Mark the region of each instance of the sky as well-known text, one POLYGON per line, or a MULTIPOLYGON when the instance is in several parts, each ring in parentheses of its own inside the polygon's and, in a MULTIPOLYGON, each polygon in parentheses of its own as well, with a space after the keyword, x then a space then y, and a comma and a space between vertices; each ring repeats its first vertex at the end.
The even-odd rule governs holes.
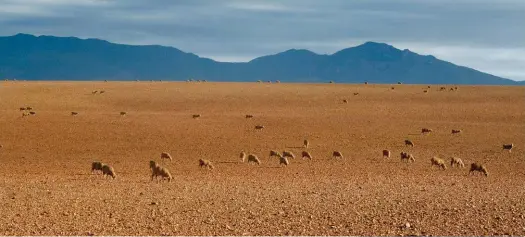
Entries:
POLYGON ((290 49, 307 49, 320 54, 331 54, 345 48, 356 46, 368 41, 386 43, 401 49, 407 49, 423 55, 431 54, 441 59, 499 76, 515 80, 525 80, 525 0, 61 0, 60 0, 0 0, 0 36, 6 36, 22 33, 38 35, 71 36, 82 38, 98 38, 117 43, 144 45, 152 44, 170 46, 219 61, 234 62, 244 62, 261 56, 278 53, 290 49))

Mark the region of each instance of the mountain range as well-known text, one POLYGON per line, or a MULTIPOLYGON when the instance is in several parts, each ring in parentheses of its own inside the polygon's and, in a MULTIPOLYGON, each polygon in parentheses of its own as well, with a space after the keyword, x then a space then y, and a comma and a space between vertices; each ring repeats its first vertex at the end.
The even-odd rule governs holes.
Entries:
POLYGON ((236 81, 277 80, 284 82, 320 82, 361 83, 365 81, 372 83, 395 83, 399 81, 408 84, 472 84, 495 85, 524 85, 525 83, 499 77, 441 60, 429 55, 420 55, 407 49, 401 50, 384 43, 368 42, 358 46, 344 49, 330 55, 322 55, 303 49, 292 49, 273 55, 259 57, 247 62, 232 63, 228 62, 219 62, 182 51, 176 48, 154 45, 137 46, 111 43, 100 39, 81 39, 73 37, 35 36, 26 34, 19 34, 12 36, 0 37, 0 78, 13 78, 29 80, 184 80, 192 78, 213 81, 236 81))

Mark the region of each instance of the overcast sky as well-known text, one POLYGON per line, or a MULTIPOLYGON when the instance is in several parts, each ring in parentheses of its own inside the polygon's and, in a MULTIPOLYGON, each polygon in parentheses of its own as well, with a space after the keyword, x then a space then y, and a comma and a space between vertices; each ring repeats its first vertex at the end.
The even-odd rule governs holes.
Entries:
POLYGON ((328 54, 369 41, 388 43, 400 49, 406 48, 421 54, 431 54, 441 59, 507 78, 525 81, 525 0, 281 0, 66 0, 0 0, 0 35, 5 36, 23 33, 38 35, 73 36, 84 38, 99 38, 113 42, 131 44, 156 44, 172 46, 184 51, 221 61, 248 61, 256 57, 280 52, 291 48, 306 49, 322 54, 328 54))

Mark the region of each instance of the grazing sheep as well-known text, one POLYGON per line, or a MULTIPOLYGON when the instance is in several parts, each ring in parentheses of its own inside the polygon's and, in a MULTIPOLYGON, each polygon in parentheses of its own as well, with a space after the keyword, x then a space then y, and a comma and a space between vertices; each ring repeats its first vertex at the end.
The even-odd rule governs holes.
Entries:
POLYGON ((397 84, 402 84, 402 82, 397 82, 397 84))
POLYGON ((454 91, 454 88, 450 88, 450 91, 454 91))
POLYGON ((410 140, 406 139, 408 140, 405 140, 405 145, 408 146, 414 147, 414 143, 410 140))
POLYGON ((244 162, 246 157, 246 153, 243 151, 242 150, 239 156, 239 157, 241 160, 241 162, 244 162))
POLYGON ((428 89, 432 88, 430 87, 432 86, 427 86, 428 89))
POLYGON ((415 162, 415 157, 411 154, 409 154, 405 152, 402 152, 400 153, 401 161, 407 162, 411 162, 409 161, 415 162))
POLYGON ((104 80, 104 82, 109 82, 106 80, 104 80))
POLYGON ((344 98, 343 103, 348 103, 348 101, 349 100, 345 99, 344 98))
POLYGON ((388 150, 384 150, 382 151, 383 157, 390 158, 391 154, 392 153, 388 150))
POLYGON ((446 87, 440 87, 440 91, 446 90, 446 87))
POLYGON ((391 90, 394 90, 396 88, 392 87, 391 86, 391 90))
POLYGON ((255 155, 251 154, 250 153, 247 157, 247 162, 250 163, 252 162, 257 164, 260 165, 261 163, 260 159, 255 155))
POLYGON ((434 166, 435 165, 442 168, 444 171, 446 168, 446 166, 444 160, 441 159, 437 157, 432 157, 431 160, 431 166, 434 166))
POLYGON ((273 150, 271 150, 269 156, 270 159, 272 156, 281 157, 282 155, 281 156, 280 152, 273 150))
POLYGON ((434 131, 431 129, 426 128, 422 128, 421 133, 430 133, 434 131))
POLYGON ((312 158, 311 154, 307 151, 302 151, 302 158, 306 158, 304 157, 311 159, 312 159, 312 158))
POLYGON ((279 165, 283 165, 283 164, 287 166, 289 165, 289 162, 287 158, 282 156, 280 156, 279 159, 279 165))
POLYGON ((97 92, 99 91, 95 90, 91 92, 93 93, 91 94, 94 94, 99 93, 97 92))
POLYGON ((257 125, 256 124, 255 129, 260 130, 261 130, 265 127, 262 125, 257 125))
POLYGON ((451 159, 450 166, 453 167, 454 167, 455 164, 457 166, 455 167, 459 167, 463 168, 464 166, 464 165, 463 161, 459 158, 455 157, 451 157, 451 159))
POLYGON ((364 84, 367 85, 368 85, 368 82, 365 81, 364 84))
POLYGON ((102 172, 104 176, 105 177, 110 176, 114 179, 116 178, 116 174, 112 166, 105 164, 103 164, 102 167, 102 172))
POLYGON ((24 107, 20 107, 20 111, 25 111, 27 109, 24 107))
POLYGON ((195 114, 191 117, 195 118, 199 118, 202 116, 199 114, 195 114))
POLYGON ((205 167, 209 169, 213 169, 214 167, 211 161, 204 159, 199 159, 199 166, 202 167, 200 168, 205 167))
POLYGON ((259 83, 263 82, 261 80, 257 80, 258 84, 259 83))
POLYGON ((460 130, 452 129, 452 134, 457 134, 462 132, 462 130, 460 130))
POLYGON ((253 115, 246 115, 245 117, 248 119, 249 118, 253 118, 253 115))
POLYGON ((289 157, 295 159, 295 155, 290 151, 283 151, 282 156, 285 157, 289 157))
POLYGON ((105 93, 105 90, 102 90, 98 93, 102 94, 105 93))
POLYGON ((477 171, 482 173, 486 176, 488 176, 488 173, 487 169, 484 165, 477 163, 472 163, 471 166, 469 173, 469 174, 473 174, 474 171, 477 171))
POLYGON ((274 82, 279 83, 280 83, 280 80, 277 80, 274 82))
POLYGON ((328 82, 331 84, 333 84, 335 82, 331 80, 331 81, 328 82))
POLYGON ((122 111, 121 113, 120 111, 120 115, 123 116, 127 115, 127 112, 122 111))
POLYGON ((36 115, 36 112, 32 111, 30 111, 29 114, 32 115, 36 115))
POLYGON ((26 106, 26 110, 33 110, 33 108, 28 106, 27 108, 26 106))
POLYGON ((169 183, 173 179, 171 174, 167 168, 161 166, 154 161, 150 161, 150 167, 152 171, 151 180, 153 180, 154 176, 156 179, 159 175, 162 179, 162 180, 167 179, 169 183))
POLYGON ((508 150, 509 152, 509 154, 514 146, 512 143, 510 144, 503 144, 503 150, 508 150))
POLYGON ((101 171, 102 173, 102 168, 104 164, 100 162, 96 161, 92 162, 92 167, 91 171, 92 173, 97 171, 101 171))
POLYGON ((268 80, 267 83, 272 83, 272 81, 270 80, 268 80))
POLYGON ((78 112, 71 112, 71 115, 74 116, 78 115, 78 112))
POLYGON ((172 156, 168 153, 166 152, 162 152, 160 156, 161 160, 163 159, 167 159, 172 160, 172 156))
POLYGON ((425 93, 426 93, 429 91, 427 90, 422 91, 425 93))
POLYGON ((355 92, 357 93, 353 93, 355 97, 356 96, 360 94, 359 93, 355 92))
POLYGON ((341 152, 337 151, 333 151, 333 157, 335 158, 340 157, 338 158, 343 158, 343 156, 341 152))
POLYGON ((308 148, 309 144, 309 141, 305 139, 303 142, 304 148, 308 148))

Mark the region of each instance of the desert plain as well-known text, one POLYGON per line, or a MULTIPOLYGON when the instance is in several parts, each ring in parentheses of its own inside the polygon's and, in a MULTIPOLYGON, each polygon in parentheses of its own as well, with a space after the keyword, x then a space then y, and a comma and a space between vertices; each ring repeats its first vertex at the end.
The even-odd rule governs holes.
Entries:
POLYGON ((525 235, 525 86, 458 86, 458 90, 449 91, 454 85, 411 85, 172 82, 42 82, 9 81, 0 83, 0 235, 525 235), (150 159, 156 161, 169 169, 174 178, 171 182, 151 181, 150 159), (114 167, 117 176, 114 180, 91 172, 92 161, 101 161, 114 167), (288 166, 281 166, 277 158, 269 156, 270 150, 290 150, 297 156, 288 166), (257 155, 262 163, 258 165, 240 162, 239 155, 241 151, 257 155), (469 165, 475 161, 484 164, 488 170, 488 176, 477 173, 469 175, 469 165), (437 155, 446 161, 447 170, 431 167, 430 159, 437 155), (466 168, 451 168, 449 161, 452 156, 462 158, 466 168), (416 160, 412 163, 401 162, 399 153, 403 151, 413 154, 416 160), (211 160, 215 167, 211 170, 197 166, 200 158, 211 160), (23 116, 19 108, 31 106, 36 115, 23 116), (173 160, 160 160, 161 151, 171 153, 173 160), (501 148, 506 142, 515 144, 511 153, 501 148), (301 159, 300 152, 309 151, 314 159, 301 159), (345 158, 333 159, 332 151, 340 151, 345 158), (390 149, 391 158, 383 158, 382 149, 390 149), (432 128, 432 133, 422 135, 421 128, 432 128), (404 139, 414 141, 414 147, 405 146, 404 139), (303 139, 309 139, 309 148, 303 148, 303 139), (460 134, 451 134, 451 129, 462 129, 460 134), (255 129, 255 125, 264 125, 264 130, 255 129), (92 94, 94 90, 106 92, 92 94))

